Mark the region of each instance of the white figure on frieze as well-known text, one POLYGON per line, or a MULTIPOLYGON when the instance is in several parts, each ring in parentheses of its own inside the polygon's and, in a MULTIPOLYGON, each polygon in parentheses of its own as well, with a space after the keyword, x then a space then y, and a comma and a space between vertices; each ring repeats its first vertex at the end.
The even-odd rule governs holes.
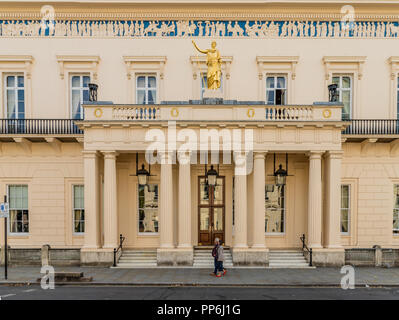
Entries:
POLYGON ((216 36, 220 36, 223 37, 225 36, 226 28, 224 22, 217 22, 215 26, 216 30, 216 36))

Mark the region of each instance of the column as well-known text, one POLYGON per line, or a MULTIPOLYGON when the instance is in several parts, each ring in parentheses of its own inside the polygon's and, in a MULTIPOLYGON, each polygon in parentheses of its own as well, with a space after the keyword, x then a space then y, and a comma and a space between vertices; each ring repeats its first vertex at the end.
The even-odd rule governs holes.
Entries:
POLYGON ((104 248, 114 248, 118 247, 118 237, 117 214, 117 197, 116 170, 116 159, 117 153, 114 151, 103 151, 104 157, 104 248))
POLYGON ((172 161, 170 153, 161 153, 161 168, 160 191, 160 207, 159 205, 160 213, 160 248, 174 248, 173 239, 173 192, 172 161))
POLYGON ((253 189, 254 206, 253 211, 254 214, 253 219, 253 248, 265 248, 265 157, 266 153, 255 153, 254 158, 253 189))
POLYGON ((178 220, 178 248, 192 248, 191 237, 191 191, 190 158, 190 153, 179 153, 179 172, 178 211, 179 215, 178 220))
POLYGON ((235 154, 235 174, 234 197, 235 214, 234 235, 234 248, 247 248, 247 185, 246 164, 246 160, 245 155, 235 154))
POLYGON ((308 199, 308 239, 307 243, 309 247, 316 248, 321 248, 321 242, 322 200, 321 166, 321 158, 322 152, 318 151, 311 151, 309 155, 309 176, 308 199))
POLYGON ((99 193, 100 189, 99 180, 99 160, 97 151, 83 151, 84 163, 84 192, 85 214, 84 248, 91 249, 95 249, 101 247, 100 228, 100 216, 99 193))
POLYGON ((326 242, 325 244, 327 248, 341 248, 340 235, 340 220, 341 174, 341 167, 342 151, 329 151, 326 156, 326 169, 327 173, 326 178, 326 200, 325 231, 326 235, 325 238, 326 242))

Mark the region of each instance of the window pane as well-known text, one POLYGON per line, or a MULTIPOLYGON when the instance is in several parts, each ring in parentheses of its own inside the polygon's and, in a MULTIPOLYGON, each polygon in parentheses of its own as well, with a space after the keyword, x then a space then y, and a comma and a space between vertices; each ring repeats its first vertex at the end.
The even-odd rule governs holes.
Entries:
POLYGON ((351 96, 350 91, 342 91, 342 101, 344 105, 343 112, 344 114, 349 115, 351 115, 350 114, 351 96))
POLYGON ((339 82, 339 77, 333 77, 332 79, 332 83, 337 85, 339 88, 340 83, 339 82))
POLYGON ((270 185, 265 185, 265 214, 266 224, 265 228, 267 233, 284 233, 285 202, 285 190, 284 186, 270 185))
POLYGON ((267 90, 267 96, 266 98, 267 104, 272 105, 274 105, 275 101, 274 103, 274 96, 275 96, 274 92, 275 94, 274 90, 267 90))
POLYGON ((151 76, 149 77, 148 78, 148 87, 151 88, 156 88, 156 78, 152 76, 151 76))
POLYGON ((351 86, 351 78, 349 77, 343 77, 342 80, 342 87, 345 88, 350 88, 351 86))
POLYGON ((88 85, 90 81, 90 77, 88 76, 83 76, 83 87, 88 87, 88 85))
POLYGON ((207 75, 203 73, 201 76, 201 87, 203 88, 207 88, 207 75))
POLYGON ((72 117, 75 119, 79 119, 80 117, 80 90, 72 90, 72 117))
POLYGON ((10 211, 10 232, 29 232, 29 223, 28 200, 28 186, 24 185, 9 185, 8 188, 9 201, 10 211))
POLYGON ((72 87, 78 87, 76 88, 80 87, 80 76, 72 76, 72 87))
POLYGON ((145 88, 145 77, 143 76, 139 76, 137 79, 137 87, 144 88, 145 88))
POLYGON ((24 76, 18 76, 18 87, 24 87, 24 76))
POLYGON ((7 76, 7 87, 15 87, 15 76, 7 76))
POLYGON ((10 119, 15 119, 16 117, 16 103, 15 96, 16 92, 13 90, 7 90, 7 117, 10 119))
POLYGON ((278 77, 277 80, 277 88, 285 88, 285 78, 283 77, 278 77))
POLYGON ((24 101, 24 90, 18 90, 18 101, 24 101))
POLYGON ((274 88, 274 77, 267 77, 266 82, 266 87, 269 88, 274 88))
POLYGON ((154 184, 149 185, 141 186, 140 185, 138 190, 139 204, 139 232, 143 232, 158 233, 158 185, 154 184))
POLYGON ((89 101, 89 90, 83 90, 83 101, 89 101))
POLYGON ((145 91, 143 90, 137 90, 137 104, 145 104, 145 91))
POLYGON ((154 90, 149 90, 148 93, 148 104, 155 104, 156 102, 156 91, 154 90))

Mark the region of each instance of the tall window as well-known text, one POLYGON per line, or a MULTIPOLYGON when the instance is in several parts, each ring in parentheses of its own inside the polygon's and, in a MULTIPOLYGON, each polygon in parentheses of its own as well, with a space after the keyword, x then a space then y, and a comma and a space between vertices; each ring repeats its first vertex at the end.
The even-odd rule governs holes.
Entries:
POLYGON ((140 184, 138 188, 139 218, 139 233, 158 233, 158 184, 151 184, 142 186, 140 184))
POLYGON ((83 110, 82 105, 84 101, 89 101, 89 89, 88 85, 90 81, 90 76, 86 75, 73 75, 71 78, 71 103, 72 119, 83 119, 83 110))
POLYGON ((24 75, 7 75, 5 78, 5 86, 6 94, 5 92, 7 110, 6 111, 6 115, 8 119, 24 119, 25 115, 25 98, 24 75))
POLYGON ((266 233, 284 233, 285 215, 285 186, 271 185, 266 185, 265 196, 265 205, 266 233))
POLYGON ((394 193, 393 220, 393 233, 395 234, 399 234, 399 184, 395 185, 394 186, 394 193))
POLYGON ((333 84, 336 84, 337 86, 338 93, 339 97, 339 101, 343 103, 344 107, 342 111, 342 118, 345 119, 349 119, 351 118, 352 106, 352 80, 350 76, 340 76, 336 75, 338 76, 333 76, 332 80, 333 84))
POLYGON ((9 205, 10 219, 10 233, 29 233, 29 220, 28 197, 28 185, 9 185, 8 188, 9 205))
POLYGON ((137 77, 136 86, 136 100, 137 104, 156 104, 157 87, 156 78, 154 75, 141 75, 137 77))
POLYGON ((350 186, 348 185, 341 185, 341 233, 346 234, 350 233, 349 232, 350 222, 350 186))
POLYGON ((286 104, 286 93, 287 89, 286 84, 286 77, 284 76, 268 76, 266 79, 266 98, 267 104, 272 105, 282 105, 286 104))
POLYGON ((399 78, 398 76, 397 83, 397 118, 399 121, 399 78))
POLYGON ((85 220, 84 199, 84 186, 82 185, 74 185, 73 188, 73 215, 74 233, 84 233, 85 229, 85 220))

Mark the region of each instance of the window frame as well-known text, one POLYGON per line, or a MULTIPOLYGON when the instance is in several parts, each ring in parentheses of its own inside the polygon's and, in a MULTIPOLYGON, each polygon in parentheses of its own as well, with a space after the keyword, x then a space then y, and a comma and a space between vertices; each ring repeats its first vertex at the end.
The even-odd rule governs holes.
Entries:
MULTIPOLYGON (((353 74, 336 73, 332 73, 332 82, 333 84, 333 79, 337 77, 339 78, 339 86, 337 87, 337 91, 339 94, 339 102, 342 102, 342 92, 345 91, 349 91, 350 93, 350 99, 349 114, 347 119, 352 119, 353 111, 353 89, 354 79, 353 74), (343 77, 348 77, 350 80, 350 88, 344 88, 342 87, 342 83, 343 77)), ((344 113, 342 112, 342 119, 344 119, 343 116, 344 113)), ((343 111, 344 109, 341 110, 343 111)))
POLYGON ((82 107, 83 103, 83 91, 88 91, 89 96, 90 94, 89 88, 88 86, 86 90, 83 86, 83 77, 88 76, 89 78, 89 84, 91 80, 91 76, 90 73, 69 73, 69 98, 70 102, 69 104, 70 112, 69 112, 71 119, 79 120, 85 119, 84 118, 84 108, 82 107), (80 107, 79 105, 80 111, 80 119, 77 118, 75 119, 73 113, 73 91, 75 90, 79 90, 80 96, 80 107), (72 82, 73 77, 74 77, 77 76, 80 78, 80 83, 79 87, 73 87, 72 82))
POLYGON ((26 79, 25 74, 20 72, 15 72, 17 73, 4 73, 3 78, 3 85, 4 107, 4 118, 12 120, 13 119, 18 120, 22 120, 26 118, 26 79), (15 93, 16 112, 16 117, 14 118, 9 118, 8 115, 8 106, 7 91, 12 89, 15 93), (19 108, 18 91, 22 89, 21 88, 23 89, 24 95, 24 101, 23 99, 24 105, 24 114, 23 118, 19 118, 19 108), (15 77, 15 87, 8 87, 7 82, 7 78, 11 76, 15 77), (18 87, 18 77, 19 77, 22 76, 24 80, 24 85, 23 87, 18 87))
MULTIPOLYGON (((394 194, 393 195, 394 199, 393 214, 393 218, 395 214, 395 211, 397 211, 398 218, 399 220, 399 204, 398 207, 395 207, 396 199, 395 197, 398 196, 399 199, 399 195, 397 194, 395 194, 395 187, 398 188, 398 194, 399 192, 399 181, 393 184, 393 190, 394 194)), ((392 232, 393 236, 395 237, 399 237, 399 227, 398 229, 394 229, 393 227, 392 232), (397 231, 396 233, 393 231, 397 231)))
MULTIPOLYGON (((266 221, 266 205, 265 208, 265 213, 264 211, 265 217, 265 236, 284 236, 286 235, 286 231, 287 211, 287 199, 286 201, 287 195, 287 184, 286 184, 283 186, 284 188, 283 198, 284 202, 284 206, 283 225, 282 223, 283 228, 283 232, 267 232, 266 229, 267 226, 266 221)), ((269 185, 278 186, 274 183, 265 183, 265 198, 266 196, 266 186, 269 185)))
POLYGON ((344 236, 350 236, 351 234, 351 224, 352 226, 351 219, 352 221, 351 216, 352 212, 351 203, 352 199, 351 194, 351 184, 347 183, 341 183, 340 203, 340 234, 344 236), (342 188, 343 186, 347 186, 348 188, 348 208, 343 208, 342 205, 342 188), (342 210, 348 210, 348 217, 347 224, 348 222, 347 229, 348 230, 347 232, 343 232, 342 229, 342 210))
POLYGON ((160 232, 159 227, 160 229, 159 221, 160 223, 159 216, 160 212, 159 211, 159 204, 160 206, 159 200, 160 184, 157 182, 151 182, 147 184, 150 185, 156 185, 158 189, 158 198, 157 200, 158 204, 157 208, 158 226, 158 231, 156 232, 140 232, 140 198, 139 194, 140 190, 140 186, 137 181, 137 194, 136 192, 137 198, 136 197, 137 203, 137 220, 136 218, 137 234, 139 236, 159 236, 160 232))
POLYGON ((25 186, 27 187, 28 203, 27 209, 15 209, 18 210, 27 210, 28 212, 28 232, 11 232, 11 211, 12 209, 9 205, 9 217, 7 220, 7 230, 9 235, 12 236, 29 236, 31 231, 30 226, 30 218, 29 197, 29 184, 25 183, 8 183, 10 184, 6 184, 6 190, 8 203, 10 204, 10 186, 25 186))
POLYGON ((85 217, 84 194, 84 184, 81 184, 75 183, 73 184, 72 185, 72 198, 71 196, 72 202, 71 206, 72 210, 72 234, 75 235, 79 236, 80 235, 84 235, 86 230, 86 219, 83 220, 83 227, 84 231, 82 232, 76 232, 75 229, 75 210, 82 210, 85 218, 86 216, 85 217), (75 207, 75 187, 83 187, 83 208, 78 209, 76 208, 75 207))
POLYGON ((265 101, 266 105, 276 105, 276 91, 279 90, 284 90, 284 103, 280 104, 282 105, 287 105, 288 85, 288 74, 266 74, 265 79, 265 101), (274 91, 274 103, 272 104, 268 104, 268 98, 267 100, 268 95, 268 91, 274 91), (284 78, 285 87, 283 88, 277 88, 277 79, 279 78, 284 78), (267 83, 268 78, 274 78, 274 88, 268 88, 267 83))
POLYGON ((136 104, 141 105, 153 105, 157 104, 158 99, 159 85, 158 77, 157 73, 136 73, 135 76, 135 98, 136 104), (144 91, 145 93, 145 103, 143 104, 139 104, 138 101, 138 91, 144 91), (150 104, 148 102, 148 91, 153 91, 155 90, 155 99, 154 103, 150 104), (151 88, 148 85, 148 81, 149 77, 154 77, 156 82, 155 85, 155 89, 151 88), (145 77, 145 86, 144 88, 140 87, 138 87, 138 81, 139 77, 145 77))

